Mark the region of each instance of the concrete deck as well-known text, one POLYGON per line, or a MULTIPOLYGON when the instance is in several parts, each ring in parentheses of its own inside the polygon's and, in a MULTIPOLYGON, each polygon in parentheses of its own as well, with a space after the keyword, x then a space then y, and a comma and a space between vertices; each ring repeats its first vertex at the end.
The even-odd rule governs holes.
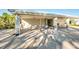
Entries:
POLYGON ((39 29, 35 29, 35 30, 26 31, 26 32, 21 34, 18 36, 13 35, 8 37, 5 39, 1 39, 0 42, 0 48, 3 49, 1 48, 6 49, 78 49, 79 47, 79 42, 78 37, 79 39, 78 35, 79 35, 78 31, 77 31, 73 29, 74 30, 68 29, 64 29, 58 30, 57 34, 54 34, 52 29, 49 29, 45 30, 45 29, 41 31, 39 29), (73 32, 74 31, 78 34, 73 34, 73 32), (57 39, 53 36, 55 35, 57 38, 57 39), (76 40, 78 41, 73 41, 76 40))

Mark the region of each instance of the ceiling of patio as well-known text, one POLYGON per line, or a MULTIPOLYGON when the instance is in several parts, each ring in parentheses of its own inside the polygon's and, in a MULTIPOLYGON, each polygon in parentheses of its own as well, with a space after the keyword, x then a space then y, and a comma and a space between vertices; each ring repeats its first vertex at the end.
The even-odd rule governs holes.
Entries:
POLYGON ((28 12, 24 13, 18 12, 20 13, 16 12, 18 13, 14 13, 18 15, 23 19, 46 19, 44 18, 48 19, 52 19, 56 17, 61 18, 79 18, 79 17, 72 16, 64 15, 53 14, 41 13, 28 12))

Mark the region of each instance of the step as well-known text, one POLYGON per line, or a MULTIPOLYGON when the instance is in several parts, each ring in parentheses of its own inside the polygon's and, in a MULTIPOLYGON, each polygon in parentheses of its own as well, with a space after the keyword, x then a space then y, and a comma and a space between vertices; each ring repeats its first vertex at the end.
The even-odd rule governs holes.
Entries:
POLYGON ((5 48, 12 43, 13 40, 15 36, 13 36, 15 35, 11 36, 7 38, 9 40, 2 42, 0 42, 0 48, 5 48))
POLYGON ((36 39, 36 41, 33 45, 33 47, 38 47, 41 43, 43 39, 43 36, 39 37, 41 38, 36 39))
POLYGON ((33 38, 32 38, 30 39, 29 39, 22 44, 18 47, 16 48, 24 48, 22 49, 27 48, 35 41, 33 38))
POLYGON ((79 49, 79 42, 73 41, 72 40, 72 45, 74 45, 74 47, 79 49))
MULTIPOLYGON (((14 40, 14 42, 12 42, 12 44, 8 48, 15 48, 23 43, 26 41, 31 38, 34 37, 35 35, 29 36, 29 37, 22 37, 22 38, 17 38, 14 40)), ((37 35, 37 34, 36 34, 37 35)))
POLYGON ((64 41, 62 44, 63 49, 75 49, 74 46, 71 45, 68 41, 64 41))
POLYGON ((10 34, 4 34, 6 35, 2 35, 2 37, 0 38, 0 42, 1 41, 11 36, 10 34))

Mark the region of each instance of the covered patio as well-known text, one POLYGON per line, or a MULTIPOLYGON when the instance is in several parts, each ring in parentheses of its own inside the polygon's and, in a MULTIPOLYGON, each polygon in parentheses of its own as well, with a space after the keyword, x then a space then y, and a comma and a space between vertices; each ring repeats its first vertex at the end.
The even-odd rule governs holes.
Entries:
POLYGON ((47 27, 47 28, 52 27, 56 27, 57 29, 57 25, 58 23, 60 27, 65 27, 66 21, 66 19, 73 19, 74 18, 75 20, 76 17, 69 16, 65 15, 51 14, 41 13, 27 12, 25 13, 17 12, 15 13, 16 17, 15 30, 16 35, 17 34, 18 34, 26 32, 28 30, 41 29, 47 27))
POLYGON ((9 48, 7 49, 12 48, 17 48, 21 49, 19 48, 23 49, 21 48, 27 49, 25 48, 29 49, 28 48, 32 49, 36 48, 34 49, 57 49, 72 48, 77 48, 78 50, 79 46, 79 42, 78 38, 79 40, 78 34, 79 36, 79 31, 75 29, 71 28, 59 28, 57 31, 58 26, 57 25, 59 22, 59 26, 63 27, 64 25, 65 27, 65 20, 68 19, 68 20, 71 19, 76 19, 76 17, 70 17, 62 15, 51 14, 47 14, 33 13, 15 13, 16 17, 15 28, 15 34, 17 35, 10 35, 10 37, 6 38, 7 39, 1 41, 2 43, 1 42, 0 48, 9 48))

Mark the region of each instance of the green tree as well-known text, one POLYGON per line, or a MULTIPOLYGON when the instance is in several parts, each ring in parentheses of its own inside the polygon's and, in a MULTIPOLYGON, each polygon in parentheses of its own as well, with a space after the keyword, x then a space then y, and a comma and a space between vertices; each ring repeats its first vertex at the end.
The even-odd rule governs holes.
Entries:
POLYGON ((3 14, 0 18, 0 24, 1 28, 10 29, 15 27, 15 15, 12 15, 7 13, 3 13, 3 14))
POLYGON ((5 24, 3 19, 0 17, 0 29, 2 29, 6 26, 3 24, 5 24))

